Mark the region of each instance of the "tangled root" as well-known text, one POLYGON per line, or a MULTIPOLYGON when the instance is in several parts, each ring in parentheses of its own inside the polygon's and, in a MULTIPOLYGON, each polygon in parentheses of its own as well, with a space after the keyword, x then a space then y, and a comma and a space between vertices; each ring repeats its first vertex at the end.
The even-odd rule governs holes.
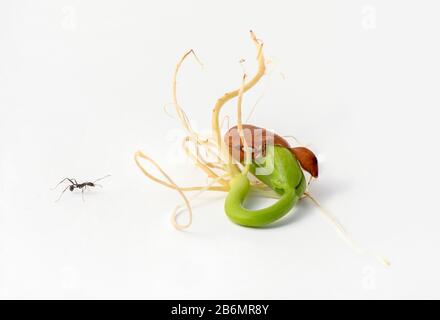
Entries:
MULTIPOLYGON (((233 176, 240 173, 248 174, 251 154, 243 135, 242 110, 243 95, 257 84, 266 72, 266 62, 263 52, 263 44, 255 35, 251 30, 250 35, 257 50, 258 71, 248 82, 246 74, 244 74, 240 87, 235 90, 226 93, 218 99, 213 109, 211 122, 212 130, 211 134, 205 137, 200 134, 193 129, 187 116, 177 99, 177 76, 184 61, 191 55, 195 58, 198 63, 203 67, 202 63, 192 49, 184 54, 176 65, 172 80, 172 91, 173 105, 178 119, 187 134, 183 140, 182 147, 188 158, 192 160, 194 164, 204 172, 210 182, 203 186, 192 186, 180 187, 173 180, 155 161, 140 151, 136 152, 134 158, 137 165, 146 177, 159 184, 177 191, 183 200, 183 204, 177 205, 173 211, 171 218, 171 222, 176 229, 181 230, 188 228, 191 224, 193 215, 191 201, 207 191, 227 192, 230 190, 229 183, 233 176), (226 121, 229 129, 229 117, 225 116, 220 124, 219 118, 220 113, 225 104, 233 98, 237 98, 237 127, 246 155, 245 167, 234 160, 230 154, 222 138, 221 129, 226 121), (162 174, 165 180, 160 179, 147 171, 141 163, 141 159, 148 161, 162 174), (177 218, 184 209, 188 212, 187 222, 183 224, 178 223, 177 218), (197 192, 189 199, 184 192, 197 192), (215 161, 208 161, 202 154, 212 157, 215 161), (194 147, 194 151, 190 149, 190 145, 194 147)), ((309 192, 304 192, 304 198, 310 199, 320 210, 323 215, 333 226, 341 237, 357 252, 370 254, 374 256, 386 266, 391 265, 387 259, 371 251, 360 248, 358 244, 352 240, 348 233, 335 217, 323 208, 309 192)), ((279 197, 258 180, 253 180, 251 184, 254 192, 266 197, 279 197)), ((252 114, 261 97, 260 97, 250 111, 249 118, 252 114)), ((294 136, 285 136, 293 139, 300 144, 294 136)), ((164 106, 165 112, 171 116, 168 109, 164 106)), ((313 181, 310 177, 308 185, 313 181)))
MULTIPOLYGON (((206 191, 212 191, 229 192, 229 182, 234 175, 244 170, 240 165, 234 161, 227 151, 221 136, 221 129, 226 120, 229 128, 229 117, 225 117, 220 125, 219 117, 220 112, 224 105, 233 98, 238 97, 238 123, 241 124, 241 103, 244 93, 253 87, 261 79, 265 72, 266 68, 263 53, 263 43, 256 38, 255 34, 251 31, 251 38, 257 48, 257 57, 259 68, 256 74, 249 82, 245 82, 246 76, 244 76, 240 88, 227 93, 217 100, 212 115, 212 135, 204 137, 193 129, 190 123, 189 119, 178 101, 177 94, 177 77, 180 69, 184 61, 191 55, 195 58, 198 63, 203 67, 203 64, 192 49, 186 52, 177 63, 173 76, 172 83, 172 91, 173 105, 178 119, 187 134, 183 140, 182 147, 188 158, 192 160, 195 165, 202 170, 211 182, 204 186, 179 187, 165 171, 152 159, 140 151, 135 153, 135 162, 144 175, 153 181, 169 188, 176 190, 183 200, 183 204, 179 205, 174 209, 171 220, 173 225, 180 230, 187 228, 192 224, 192 213, 191 202, 184 192, 197 191, 199 192, 190 199, 193 199, 206 191), (140 160, 142 159, 147 161, 155 166, 165 179, 165 181, 153 175, 145 169, 140 160), (177 221, 177 216, 182 209, 186 209, 188 213, 188 222, 180 225, 177 221), (204 154, 214 159, 214 161, 207 161, 203 155, 204 154)), ((260 183, 254 182, 255 186, 261 191, 263 187, 260 183)), ((164 107, 165 113, 171 115, 165 105, 164 107)), ((242 127, 238 130, 242 133, 242 127)))

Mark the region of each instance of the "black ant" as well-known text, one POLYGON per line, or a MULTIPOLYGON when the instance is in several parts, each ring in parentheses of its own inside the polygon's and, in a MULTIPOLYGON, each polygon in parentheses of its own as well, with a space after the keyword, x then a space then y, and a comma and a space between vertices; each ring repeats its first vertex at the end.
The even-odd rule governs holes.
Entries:
POLYGON ((110 176, 111 175, 107 175, 103 177, 96 180, 92 182, 88 182, 78 183, 76 179, 72 178, 65 178, 58 183, 52 190, 56 189, 60 184, 67 180, 71 183, 67 186, 62 192, 58 198, 55 202, 58 202, 61 198, 65 191, 68 189, 72 192, 76 189, 81 189, 83 202, 84 200, 84 192, 87 188, 88 187, 94 187, 98 186, 102 188, 102 185, 97 184, 96 182, 106 178, 110 176))

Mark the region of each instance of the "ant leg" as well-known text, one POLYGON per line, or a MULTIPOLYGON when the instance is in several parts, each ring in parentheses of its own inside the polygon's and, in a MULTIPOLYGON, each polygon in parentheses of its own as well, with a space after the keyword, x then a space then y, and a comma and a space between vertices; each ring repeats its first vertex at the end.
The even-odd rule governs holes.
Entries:
POLYGON ((69 184, 61 193, 57 200, 54 201, 57 202, 61 199, 61 198, 64 193, 70 186, 69 184))
POLYGON ((82 192, 82 198, 83 202, 85 202, 84 193, 84 192, 86 188, 86 187, 85 185, 82 189, 81 194, 82 192))
POLYGON ((59 182, 55 187, 51 188, 51 190, 55 190, 60 184, 67 180, 72 184, 77 184, 75 179, 65 178, 59 182))

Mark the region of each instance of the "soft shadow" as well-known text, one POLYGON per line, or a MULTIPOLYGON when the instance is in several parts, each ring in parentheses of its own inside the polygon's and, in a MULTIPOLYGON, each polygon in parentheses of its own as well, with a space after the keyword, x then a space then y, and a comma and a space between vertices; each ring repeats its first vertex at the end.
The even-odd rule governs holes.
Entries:
POLYGON ((293 210, 293 212, 288 213, 288 214, 279 220, 269 225, 263 227, 260 229, 272 229, 282 227, 299 221, 305 218, 309 215, 313 208, 308 204, 304 202, 304 199, 297 204, 293 210))

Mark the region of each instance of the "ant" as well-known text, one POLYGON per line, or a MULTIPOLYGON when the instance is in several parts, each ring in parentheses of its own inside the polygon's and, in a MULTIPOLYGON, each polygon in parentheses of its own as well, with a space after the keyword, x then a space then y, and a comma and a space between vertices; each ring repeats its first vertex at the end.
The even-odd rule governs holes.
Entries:
POLYGON ((83 202, 84 200, 84 192, 87 188, 88 187, 94 187, 98 186, 102 188, 102 185, 97 184, 96 182, 106 178, 110 176, 111 175, 107 175, 103 177, 96 180, 92 182, 88 182, 78 183, 76 179, 72 178, 65 178, 58 183, 55 187, 50 190, 52 190, 56 189, 60 184, 67 180, 71 183, 62 191, 62 192, 58 198, 55 202, 58 202, 61 198, 65 191, 68 189, 72 192, 76 189, 81 189, 83 202))

